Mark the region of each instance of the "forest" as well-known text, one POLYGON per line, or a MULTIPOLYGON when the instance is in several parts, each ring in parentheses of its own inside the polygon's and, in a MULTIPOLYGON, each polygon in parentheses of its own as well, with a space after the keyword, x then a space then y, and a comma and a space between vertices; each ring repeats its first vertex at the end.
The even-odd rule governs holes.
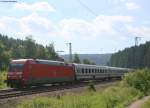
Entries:
POLYGON ((138 69, 142 68, 146 68, 144 67, 150 68, 150 42, 146 42, 145 44, 142 44, 138 46, 134 46, 129 48, 126 48, 123 50, 113 54, 111 57, 110 62, 109 60, 108 65, 113 66, 121 67, 130 68, 136 68, 134 69, 140 68, 138 69))
POLYGON ((8 66, 11 59, 24 58, 32 58, 37 59, 35 58, 42 59, 46 59, 57 60, 61 60, 61 59, 56 52, 54 48, 54 47, 53 43, 48 44, 50 45, 44 46, 43 45, 36 43, 36 41, 31 37, 33 36, 27 36, 25 40, 9 38, 8 36, 0 34, 0 70, 6 70, 8 66))
MULTIPOLYGON (((0 70, 6 70, 8 67, 9 63, 11 59, 28 58, 32 58, 37 59, 35 58, 42 59, 53 60, 57 60, 61 61, 64 60, 60 57, 58 55, 55 50, 53 43, 51 43, 48 45, 44 46, 40 44, 37 43, 32 37, 33 36, 27 36, 25 39, 25 40, 10 38, 8 36, 0 34, 0 70)), ((112 55, 109 62, 108 63, 109 66, 121 67, 128 68, 139 68, 139 69, 147 67, 150 68, 150 42, 146 42, 145 44, 142 44, 138 46, 133 46, 129 48, 126 48, 123 50, 113 54, 112 55)), ((75 53, 73 62, 78 63, 80 63, 80 59, 77 53, 76 55, 75 53)), ((88 63, 87 61, 83 64, 92 64, 88 59, 88 63)))

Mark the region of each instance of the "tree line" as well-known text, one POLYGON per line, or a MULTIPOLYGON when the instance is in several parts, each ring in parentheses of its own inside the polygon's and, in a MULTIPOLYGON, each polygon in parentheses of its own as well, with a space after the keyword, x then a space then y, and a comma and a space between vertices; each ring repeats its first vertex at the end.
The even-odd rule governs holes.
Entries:
MULTIPOLYGON (((62 58, 57 54, 55 50, 53 42, 48 45, 44 46, 40 44, 36 43, 36 41, 31 37, 33 36, 27 36, 25 39, 25 40, 10 38, 8 36, 0 34, 0 70, 6 70, 8 67, 9 63, 11 59, 18 59, 22 58, 26 59, 31 58, 38 59, 55 60, 60 61, 64 61, 63 58, 62 58)), ((80 59, 77 53, 76 55, 75 53, 73 62, 76 63, 81 63, 80 59)), ((84 59, 83 62, 85 64, 95 64, 88 59, 84 59)))
POLYGON ((95 63, 91 61, 87 58, 83 59, 83 61, 81 61, 78 54, 74 54, 74 57, 73 62, 76 63, 80 63, 78 64, 82 63, 84 64, 97 65, 95 63))
POLYGON ((128 48, 127 48, 112 55, 110 60, 108 64, 108 65, 113 66, 121 67, 130 68, 146 68, 144 67, 150 68, 150 42, 146 42, 145 44, 141 44, 141 45, 128 48))
POLYGON ((0 33, 0 70, 4 70, 8 67, 9 63, 9 62, 11 59, 28 58, 36 58, 40 59, 57 60, 61 60, 61 59, 55 51, 53 43, 48 44, 50 45, 44 46, 43 45, 36 43, 36 41, 31 37, 33 36, 29 36, 25 38, 25 40, 18 39, 8 38, 8 36, 2 35, 0 33))

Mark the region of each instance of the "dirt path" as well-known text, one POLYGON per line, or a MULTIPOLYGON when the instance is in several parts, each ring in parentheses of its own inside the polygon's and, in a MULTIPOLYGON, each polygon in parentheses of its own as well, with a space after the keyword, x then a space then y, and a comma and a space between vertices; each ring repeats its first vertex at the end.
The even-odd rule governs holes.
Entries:
POLYGON ((144 103, 145 102, 150 98, 150 96, 147 96, 145 97, 140 100, 134 102, 127 108, 141 108, 141 107, 144 103))

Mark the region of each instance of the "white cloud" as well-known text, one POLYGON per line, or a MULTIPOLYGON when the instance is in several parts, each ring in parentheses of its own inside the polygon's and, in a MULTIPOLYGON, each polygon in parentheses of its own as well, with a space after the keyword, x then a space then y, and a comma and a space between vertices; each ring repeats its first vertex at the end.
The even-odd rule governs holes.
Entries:
POLYGON ((4 26, 3 22, 1 20, 0 22, 0 28, 3 28, 4 26))
POLYGON ((9 33, 18 35, 21 34, 20 36, 23 36, 19 38, 23 38, 28 35, 38 36, 40 36, 38 37, 42 39, 43 35, 57 35, 55 34, 57 30, 57 29, 56 25, 51 22, 51 21, 44 17, 40 16, 36 13, 32 13, 31 15, 20 18, 8 17, 6 17, 0 18, 0 29, 1 33, 6 33, 10 34, 9 33))
POLYGON ((37 13, 32 13, 31 15, 21 18, 20 21, 19 21, 22 28, 25 32, 30 33, 43 32, 41 33, 45 32, 47 33, 51 32, 55 32, 55 28, 56 28, 54 24, 49 20, 48 19, 38 15, 37 13))
MULTIPOLYGON (((0 23, 1 25, 5 25, 5 27, 7 27, 2 29, 7 33, 8 30, 11 34, 12 33, 37 36, 39 39, 43 40, 43 36, 48 37, 46 38, 56 37, 58 38, 59 37, 65 40, 71 40, 75 39, 88 40, 95 39, 98 37, 108 38, 108 39, 112 40, 120 38, 120 35, 117 35, 117 31, 115 27, 114 29, 114 25, 122 24, 120 25, 123 26, 125 25, 123 24, 127 24, 132 22, 133 21, 133 17, 129 16, 124 16, 118 15, 110 16, 102 15, 96 17, 96 18, 86 21, 88 20, 73 18, 60 20, 58 23, 54 23, 49 19, 43 16, 41 16, 36 13, 32 13, 31 15, 25 16, 21 18, 14 18, 4 17, 0 19, 0 23), (103 37, 103 36, 107 36, 108 37, 103 37), (6 28, 10 28, 9 30, 6 28), (15 27, 14 25, 15 23, 15 27)), ((0 25, 0 29, 2 30, 1 27, 0 25)))
POLYGON ((97 17, 96 18, 89 21, 88 21, 81 19, 73 19, 75 18, 69 19, 65 19, 60 22, 60 29, 63 37, 64 36, 68 38, 69 37, 76 37, 85 38, 92 39, 88 37, 96 38, 97 36, 101 36, 105 34, 109 34, 112 35, 116 33, 117 32, 113 26, 118 23, 121 23, 123 27, 124 22, 125 23, 128 23, 133 21, 133 17, 129 16, 107 16, 101 15, 97 17))
POLYGON ((26 10, 37 11, 46 11, 55 12, 56 11, 54 7, 47 2, 43 2, 45 1, 41 2, 37 2, 32 4, 22 3, 16 3, 14 7, 16 9, 26 10))
POLYGON ((126 5, 127 9, 130 10, 135 10, 140 8, 141 7, 137 4, 133 2, 127 2, 126 5))

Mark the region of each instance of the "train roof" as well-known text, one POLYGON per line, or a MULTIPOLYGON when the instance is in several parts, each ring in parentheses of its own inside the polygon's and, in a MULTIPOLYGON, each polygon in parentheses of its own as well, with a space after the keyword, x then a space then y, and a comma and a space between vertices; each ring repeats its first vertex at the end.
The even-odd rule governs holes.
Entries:
POLYGON ((19 62, 23 63, 29 60, 32 60, 37 62, 35 63, 46 64, 50 65, 63 66, 70 66, 75 65, 76 67, 80 67, 83 68, 81 67, 92 68, 96 68, 111 69, 126 70, 132 70, 129 68, 125 68, 117 67, 105 66, 95 65, 83 64, 71 63, 67 63, 59 61, 48 60, 38 59, 15 59, 17 60, 12 60, 12 62, 19 62))
POLYGON ((79 64, 73 63, 75 66, 80 67, 84 67, 88 68, 86 67, 93 68, 99 68, 108 69, 112 69, 125 70, 131 70, 129 68, 125 68, 117 67, 106 66, 94 65, 83 64, 79 64))
POLYGON ((64 62, 58 61, 48 60, 38 59, 34 60, 38 63, 43 64, 53 65, 60 66, 65 66, 68 65, 66 66, 71 65, 64 62))
POLYGON ((11 62, 16 63, 24 63, 29 60, 34 60, 32 59, 14 59, 16 60, 12 60, 11 62))
POLYGON ((68 64, 64 62, 58 61, 49 60, 37 59, 15 59, 17 60, 13 60, 10 62, 17 63, 24 63, 30 60, 37 62, 35 63, 43 64, 54 65, 59 66, 63 66, 70 65, 72 64, 68 64))

